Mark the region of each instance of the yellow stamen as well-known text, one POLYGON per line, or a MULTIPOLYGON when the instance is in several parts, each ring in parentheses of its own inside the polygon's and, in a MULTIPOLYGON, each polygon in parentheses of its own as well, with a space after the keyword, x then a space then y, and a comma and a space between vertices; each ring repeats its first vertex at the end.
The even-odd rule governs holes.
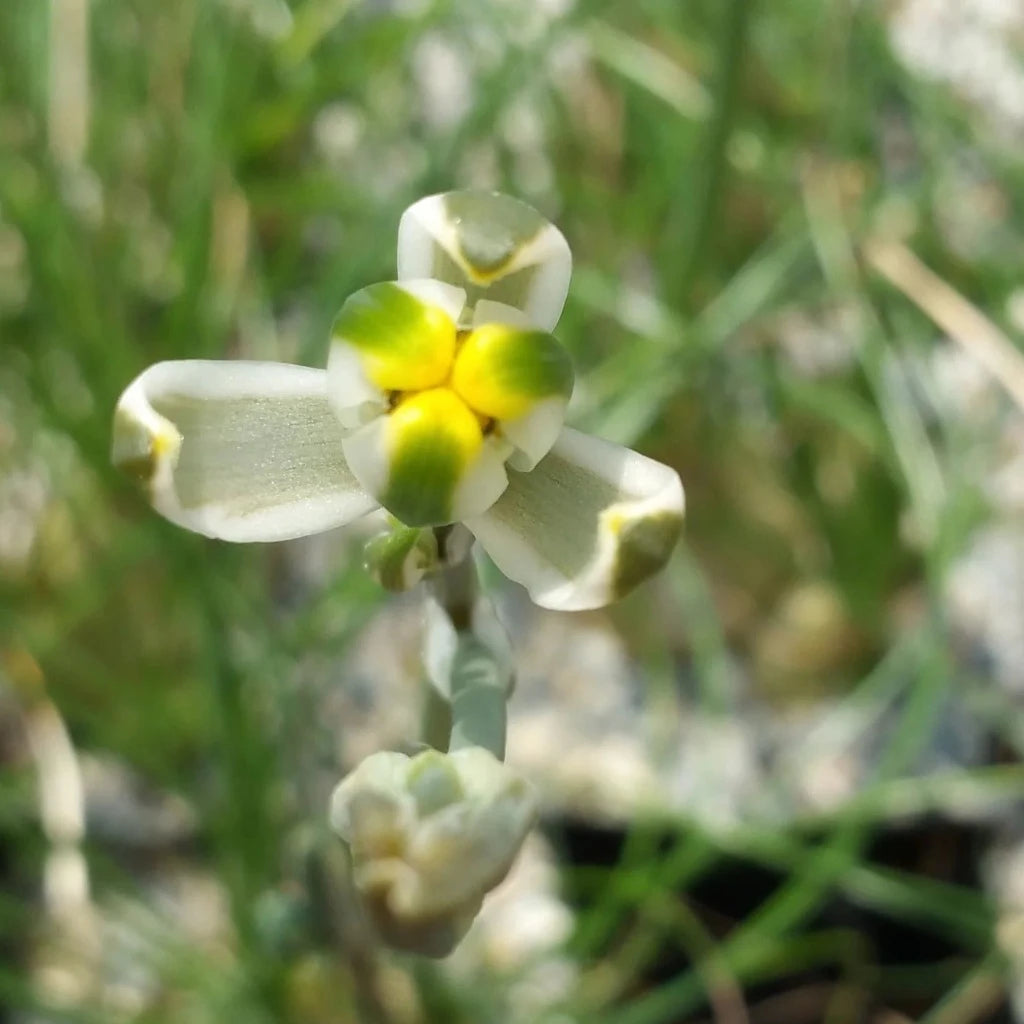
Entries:
POLYGON ((483 439, 481 423, 476 414, 450 389, 441 387, 402 396, 390 417, 389 432, 394 446, 402 445, 407 438, 443 436, 449 443, 454 443, 460 452, 464 464, 468 464, 479 451, 483 439))

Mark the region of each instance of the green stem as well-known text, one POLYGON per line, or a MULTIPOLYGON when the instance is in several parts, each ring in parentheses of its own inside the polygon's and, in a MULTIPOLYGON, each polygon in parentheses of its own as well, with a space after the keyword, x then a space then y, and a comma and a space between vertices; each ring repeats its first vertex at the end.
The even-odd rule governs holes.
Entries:
MULTIPOLYGON (((487 642, 473 631, 473 610, 478 600, 478 579, 472 558, 467 556, 459 562, 446 566, 428 581, 428 585, 454 627, 456 634, 456 650, 452 660, 450 683, 450 702, 446 705, 432 684, 428 683, 424 711, 424 738, 432 746, 442 749, 455 750, 473 746, 486 748, 500 760, 504 760, 506 731, 508 681, 499 657, 487 642)), ((444 553, 445 537, 438 535, 438 550, 444 553)))
POLYGON ((504 761, 506 733, 506 685, 493 654, 480 640, 470 634, 460 638, 452 669, 452 724, 449 751, 474 746, 483 747, 504 761))
POLYGON ((428 680, 424 688, 423 705, 421 716, 421 733, 424 743, 442 752, 448 748, 452 725, 451 705, 428 680))
POLYGON ((727 173, 728 144, 732 135, 737 110, 742 61, 753 0, 730 0, 724 15, 719 39, 717 76, 714 88, 714 113, 708 129, 697 191, 696 216, 683 274, 681 292, 685 295, 703 261, 713 228, 717 221, 727 173))
MULTIPOLYGON (((478 579, 472 558, 468 555, 454 564, 445 565, 430 579, 429 585, 434 595, 446 612, 458 633, 470 633, 472 614, 478 591, 478 579)), ((438 549, 443 559, 447 546, 447 536, 436 530, 438 549)))

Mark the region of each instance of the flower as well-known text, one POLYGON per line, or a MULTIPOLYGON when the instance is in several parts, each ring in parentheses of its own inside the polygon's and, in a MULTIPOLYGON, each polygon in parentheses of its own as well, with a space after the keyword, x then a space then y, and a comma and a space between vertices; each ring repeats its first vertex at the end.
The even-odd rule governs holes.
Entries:
POLYGON ((445 754, 430 749, 413 756, 383 751, 367 758, 337 786, 331 799, 330 824, 349 846, 354 882, 382 939, 397 948, 432 956, 446 956, 467 932, 487 893, 504 879, 535 819, 537 805, 531 788, 525 780, 481 747, 468 747, 445 754))
POLYGON ((232 541, 273 541, 308 535, 350 522, 382 506, 408 527, 435 527, 462 521, 505 575, 526 586, 535 602, 546 607, 569 610, 599 607, 621 596, 664 565, 681 531, 684 493, 676 471, 635 452, 562 426, 573 382, 570 358, 552 334, 567 294, 572 258, 562 233, 525 203, 496 193, 452 192, 420 200, 403 213, 398 232, 398 281, 373 284, 347 299, 333 326, 327 370, 267 362, 190 360, 159 363, 144 371, 122 394, 115 413, 112 461, 143 479, 155 509, 175 523, 209 536, 232 541))

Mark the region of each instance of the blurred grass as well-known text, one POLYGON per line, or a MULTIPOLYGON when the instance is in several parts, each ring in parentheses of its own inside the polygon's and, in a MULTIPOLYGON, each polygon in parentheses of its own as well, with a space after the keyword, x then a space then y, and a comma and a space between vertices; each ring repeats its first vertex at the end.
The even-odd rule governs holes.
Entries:
MULTIPOLYGON (((158 358, 242 356, 320 363, 329 320, 349 291, 392 274, 397 216, 413 198, 451 186, 493 186, 527 197, 556 220, 572 242, 578 266, 560 334, 579 364, 575 422, 676 464, 688 486, 688 540, 664 582, 612 613, 652 684, 686 666, 709 716, 732 716, 753 697, 781 707, 827 694, 849 708, 876 696, 896 716, 865 789, 844 808, 813 821, 716 831, 685 821, 637 825, 613 868, 563 870, 585 898, 569 949, 583 968, 566 1017, 643 1024, 735 1015, 737 993, 824 962, 840 974, 828 1021, 857 1020, 858 1007, 907 987, 935 1021, 977 1021, 974 979, 1006 981, 995 939, 996 908, 985 893, 871 863, 873 834, 916 802, 942 814, 942 793, 912 781, 953 691, 973 693, 978 724, 1000 738, 1007 764, 951 769, 948 780, 1011 805, 1024 794, 1017 706, 987 678, 972 679, 954 643, 945 588, 950 568, 991 512, 978 491, 969 425, 933 414, 913 376, 937 334, 915 307, 864 269, 858 246, 874 232, 898 232, 924 261, 1002 323, 1020 265, 1020 154, 944 87, 915 78, 890 53, 880 4, 580 0, 554 16, 543 5, 451 0, 424 3, 93 0, 83 41, 40 0, 6 0, 0 11, 0 471, 9 491, 26 475, 42 481, 42 498, 28 498, 32 544, 4 547, 0 589, 2 676, 15 708, 48 698, 62 711, 78 749, 111 753, 149 780, 199 804, 198 857, 228 889, 235 946, 213 966, 181 949, 157 957, 164 994, 131 1020, 339 1020, 412 1018, 374 996, 375 954, 342 934, 350 966, 316 967, 339 939, 304 900, 320 808, 296 748, 320 743, 317 702, 294 684, 300 656, 339 657, 382 598, 343 556, 324 591, 295 585, 278 552, 211 544, 161 523, 107 464, 110 410, 127 381, 158 358), (913 980, 874 960, 868 939, 853 928, 822 930, 814 917, 836 891, 882 915, 946 935, 959 957, 913 980), (681 894, 728 856, 768 866, 785 878, 766 901, 724 935, 710 933, 681 894), (973 252, 950 242, 945 181, 966 160, 1000 211, 973 252), (835 616, 818 641, 783 630, 786 601, 810 583, 829 596, 835 616), (90 102, 55 107, 56 57, 87 64, 90 102), (826 368, 808 375, 786 351, 785 335, 794 318, 813 327, 808 356, 826 368), (682 949, 692 969, 651 986, 640 981, 667 947, 682 949), (464 109, 444 106, 443 76, 465 79, 464 109), (60 117, 79 109, 84 150, 60 117), (423 40, 442 45, 440 62, 425 63, 423 40), (833 364, 820 338, 840 338, 833 364)), ((29 1008, 38 997, 26 974, 42 852, 26 761, 14 758, 0 790, 3 869, 12 884, 0 910, 3 947, 19 951, 0 972, 3 1002, 29 1008)), ((428 1019, 492 1020, 494 993, 483 976, 455 986, 431 966, 403 964, 428 1019)), ((99 894, 133 890, 132 875, 105 871, 103 850, 89 850, 99 894)), ((45 1011, 46 1019, 107 1020, 100 998, 45 1011)), ((78 0, 52 4, 66 18, 78 0)))

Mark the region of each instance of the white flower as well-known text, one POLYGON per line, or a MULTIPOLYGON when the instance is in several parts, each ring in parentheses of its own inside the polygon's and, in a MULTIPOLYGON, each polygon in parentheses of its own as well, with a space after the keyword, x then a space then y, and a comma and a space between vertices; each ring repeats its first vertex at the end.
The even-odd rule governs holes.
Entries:
POLYGON ((571 269, 571 255, 562 234, 532 208, 510 197, 490 193, 454 192, 422 199, 404 213, 398 231, 398 281, 371 285, 347 299, 334 324, 327 370, 264 362, 181 361, 160 363, 144 371, 122 395, 115 414, 113 462, 143 478, 155 508, 169 519, 196 532, 231 541, 273 541, 338 527, 382 506, 409 527, 431 527, 462 520, 505 574, 526 586, 536 603, 561 610, 598 607, 620 596, 663 566, 677 538, 683 515, 683 488, 674 470, 620 446, 562 427, 573 379, 569 357, 551 333, 565 301, 571 269))
POLYGON ((432 956, 446 956, 468 930, 486 894, 504 879, 536 817, 536 801, 527 782, 481 747, 470 747, 445 754, 430 749, 412 757, 387 751, 371 755, 338 785, 331 800, 330 824, 349 845, 354 882, 382 938, 396 948, 432 956))

